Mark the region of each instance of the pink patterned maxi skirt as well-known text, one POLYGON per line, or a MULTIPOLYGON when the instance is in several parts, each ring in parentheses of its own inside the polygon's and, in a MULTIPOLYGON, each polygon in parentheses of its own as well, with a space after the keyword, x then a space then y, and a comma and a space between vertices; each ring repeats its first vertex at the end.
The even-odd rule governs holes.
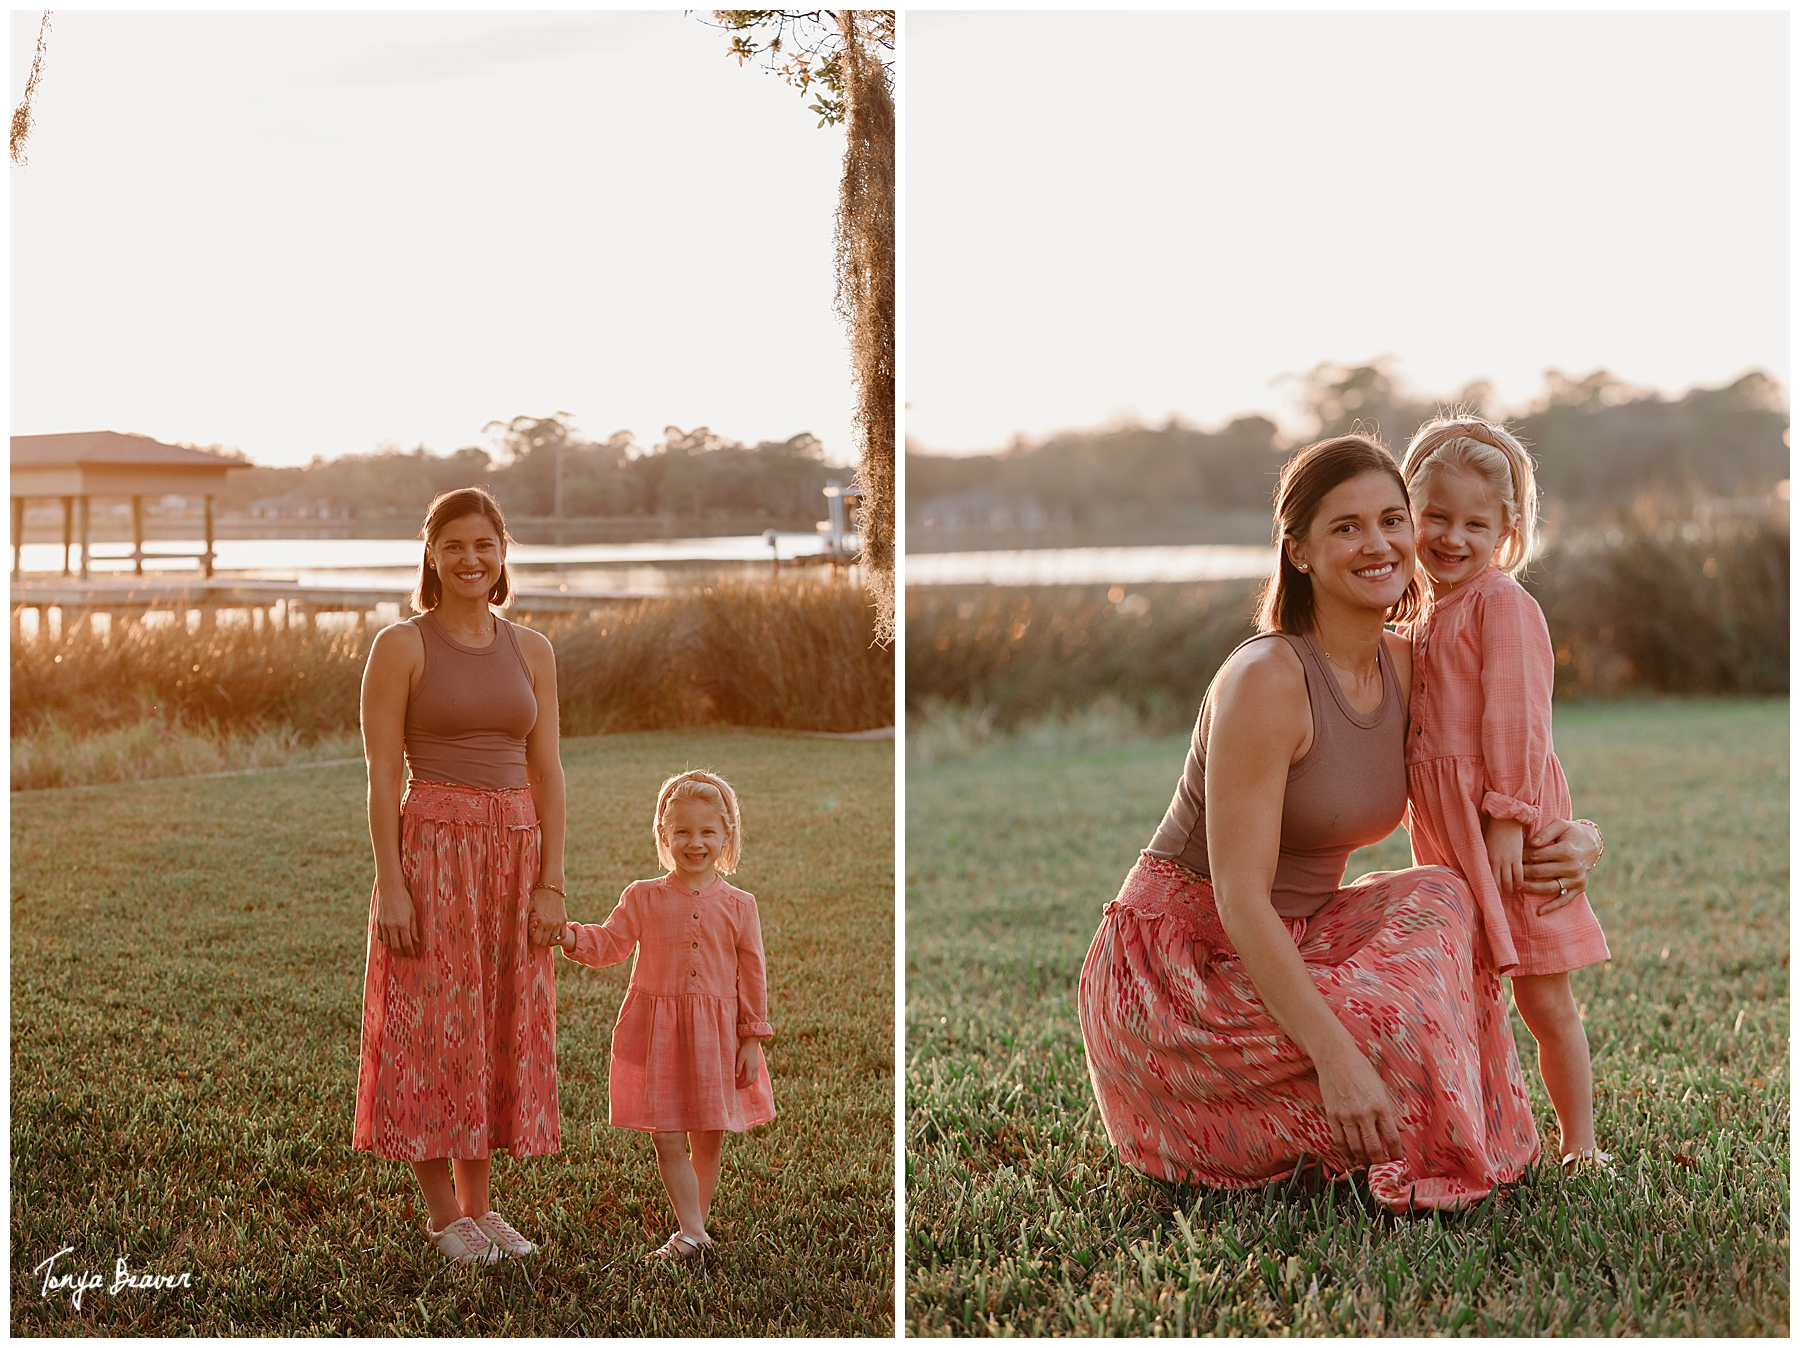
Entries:
MULTIPOLYGON (((1107 908, 1081 973, 1079 1010, 1090 1073, 1108 1134, 1126 1163, 1156 1177, 1232 1190, 1288 1178, 1303 1155, 1318 1158, 1333 1177, 1347 1174, 1354 1164, 1333 1143, 1314 1067, 1266 1010, 1221 926, 1209 881, 1172 862, 1145 854, 1107 908)), ((1394 1209, 1464 1207, 1519 1176, 1540 1150, 1498 978, 1491 965, 1474 963, 1474 901, 1461 877, 1439 867, 1371 874, 1342 889, 1313 918, 1289 920, 1296 944, 1321 994, 1373 1063, 1396 1101, 1405 1159, 1370 1167, 1367 1184, 1377 1200, 1394 1209)))
POLYGON ((550 947, 530 945, 527 932, 531 888, 540 876, 540 831, 529 789, 487 790, 436 782, 413 781, 401 808, 401 862, 414 905, 421 909, 427 949, 417 958, 392 954, 377 938, 372 894, 353 1146, 391 1160, 482 1159, 498 1148, 519 1155, 553 1154, 560 1149, 555 1053, 555 996, 550 947))

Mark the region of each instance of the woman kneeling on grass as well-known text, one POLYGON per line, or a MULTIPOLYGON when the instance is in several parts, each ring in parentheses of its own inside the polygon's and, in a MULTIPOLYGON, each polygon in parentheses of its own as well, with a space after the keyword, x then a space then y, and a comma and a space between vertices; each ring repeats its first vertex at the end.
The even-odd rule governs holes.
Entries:
POLYGON ((368 814, 377 874, 371 908, 354 1147, 412 1164, 430 1216, 426 1236, 447 1258, 466 1263, 532 1253, 534 1246, 491 1208, 489 1182, 492 1150, 536 1156, 560 1151, 551 937, 534 944, 528 930, 534 919, 554 932, 564 920, 563 868, 565 785, 559 758, 555 661, 547 638, 499 618, 490 607, 508 599, 505 520, 490 494, 472 487, 437 497, 423 527, 426 549, 413 602, 421 615, 383 630, 373 644, 362 686, 362 724, 369 775, 368 814), (412 776, 402 800, 403 768, 412 776))
MULTIPOLYGON (((1432 866, 1372 875, 1340 888, 1350 851, 1383 840, 1401 821, 1407 802, 1405 747, 1412 668, 1408 643, 1383 627, 1416 609, 1414 529, 1405 485, 1391 456, 1371 439, 1346 435, 1307 447, 1287 465, 1277 494, 1281 552, 1258 619, 1262 632, 1228 658, 1204 699, 1183 778, 1157 835, 1108 907, 1083 967, 1078 1004, 1090 1070, 1105 1127, 1125 1162, 1159 1178, 1240 1189, 1288 1177, 1310 1156, 1333 1178, 1367 1167, 1370 1193, 1390 1208, 1463 1206, 1518 1177, 1539 1148, 1497 975, 1476 937, 1478 918, 1468 885, 1452 871, 1432 866)), ((1553 844, 1526 848, 1525 873, 1535 893, 1580 889, 1598 849, 1581 825, 1562 825, 1553 844)))
POLYGON ((638 954, 613 1034, 609 1088, 610 1123, 651 1134, 660 1173, 680 1227, 648 1259, 687 1260, 714 1243, 704 1225, 718 1181, 723 1132, 742 1132, 775 1117, 771 1083, 760 1045, 773 1034, 767 1019, 766 970, 758 914, 753 896, 723 881, 740 859, 742 837, 738 799, 724 779, 702 770, 669 777, 658 794, 653 826, 658 857, 669 874, 629 885, 605 924, 535 924, 533 931, 559 940, 565 955, 589 966, 608 966, 638 954))

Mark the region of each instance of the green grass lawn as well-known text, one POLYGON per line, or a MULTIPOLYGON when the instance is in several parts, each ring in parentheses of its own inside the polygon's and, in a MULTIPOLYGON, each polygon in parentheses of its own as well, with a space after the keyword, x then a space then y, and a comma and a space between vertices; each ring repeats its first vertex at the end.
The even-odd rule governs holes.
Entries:
POLYGON ((606 1093, 610 1033, 630 966, 591 971, 557 957, 562 1155, 495 1163, 496 1204, 542 1251, 486 1270, 452 1267, 429 1246, 410 1168, 350 1150, 371 865, 359 765, 15 795, 12 804, 12 1331, 17 1334, 707 1335, 891 1334, 894 1316, 892 743, 834 742, 778 732, 712 729, 568 740, 570 916, 600 922, 629 881, 658 873, 648 821, 660 782, 683 767, 713 767, 734 783, 744 804, 745 862, 734 881, 757 895, 768 955, 774 1040, 767 1051, 780 1117, 752 1133, 729 1137, 711 1225, 719 1244, 703 1262, 670 1268, 641 1260, 674 1227, 647 1137, 608 1126, 606 1093), (37 1264, 69 1245, 55 1269, 100 1275, 76 1312, 67 1294, 44 1298, 37 1264), (191 1274, 189 1289, 109 1291, 122 1255, 133 1273, 191 1274))
MULTIPOLYGON (((1788 1330, 1788 706, 1779 702, 1639 702, 1558 708, 1555 736, 1579 812, 1602 823, 1608 847, 1591 889, 1614 959, 1573 976, 1593 1050, 1600 1142, 1622 1159, 1619 1179, 1564 1178, 1546 1167, 1466 1213, 1403 1220, 1370 1213, 1352 1184, 1309 1196, 1278 1187, 1229 1195, 1151 1181, 1118 1165, 1093 1103, 1074 1002, 1081 964, 1101 913, 1166 808, 1185 755, 1185 738, 1074 753, 1007 751, 908 774, 907 1319, 911 1333, 1774 1335, 1788 1330)), ((1530 1037, 1513 1017, 1541 1133, 1555 1136, 1530 1037)), ((1408 864, 1403 833, 1352 858, 1349 875, 1408 864)))

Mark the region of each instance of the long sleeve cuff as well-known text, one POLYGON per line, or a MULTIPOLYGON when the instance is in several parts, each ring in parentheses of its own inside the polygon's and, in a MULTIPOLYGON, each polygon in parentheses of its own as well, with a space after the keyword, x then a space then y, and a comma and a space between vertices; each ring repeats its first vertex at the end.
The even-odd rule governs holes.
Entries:
POLYGON ((1528 834, 1536 832, 1540 821, 1540 808, 1534 805, 1491 791, 1484 795, 1481 805, 1481 812, 1493 819, 1513 819, 1523 824, 1528 834))
POLYGON ((773 1038, 773 1029, 767 1021, 759 1020, 755 1021, 740 1021, 738 1025, 738 1036, 740 1040, 749 1039, 768 1040, 773 1038))

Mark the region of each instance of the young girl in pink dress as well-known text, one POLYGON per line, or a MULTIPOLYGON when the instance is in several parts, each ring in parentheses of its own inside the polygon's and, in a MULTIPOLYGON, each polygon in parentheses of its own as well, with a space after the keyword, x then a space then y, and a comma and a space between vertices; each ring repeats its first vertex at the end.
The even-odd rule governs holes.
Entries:
POLYGON ((774 1034, 768 1022, 764 955, 755 899, 721 878, 735 871, 742 850, 739 806, 732 788, 714 773, 690 770, 667 780, 659 792, 653 824, 659 858, 669 874, 629 885, 603 925, 566 923, 559 941, 566 956, 595 967, 619 963, 638 952, 629 986, 615 1026, 610 1067, 610 1123, 651 1134, 661 1175, 680 1227, 650 1258, 686 1260, 713 1243, 704 1224, 718 1181, 722 1136, 772 1120, 776 1112, 761 1042, 774 1034))
POLYGON ((1571 797, 1551 742, 1553 654, 1545 619, 1535 600, 1512 578, 1526 565, 1534 536, 1537 496, 1531 460, 1514 436, 1487 421, 1468 417, 1433 420, 1414 435, 1402 467, 1417 523, 1417 556, 1430 584, 1430 606, 1410 630, 1414 668, 1407 755, 1408 823, 1417 864, 1450 866, 1463 875, 1474 893, 1492 966, 1512 980, 1515 1003, 1539 1047, 1540 1069, 1557 1115, 1564 1168, 1585 1160, 1605 1167, 1610 1158, 1596 1146, 1589 1051, 1568 973, 1610 958, 1605 937, 1583 891, 1542 899, 1524 892, 1523 849, 1547 824, 1572 818, 1571 797))

